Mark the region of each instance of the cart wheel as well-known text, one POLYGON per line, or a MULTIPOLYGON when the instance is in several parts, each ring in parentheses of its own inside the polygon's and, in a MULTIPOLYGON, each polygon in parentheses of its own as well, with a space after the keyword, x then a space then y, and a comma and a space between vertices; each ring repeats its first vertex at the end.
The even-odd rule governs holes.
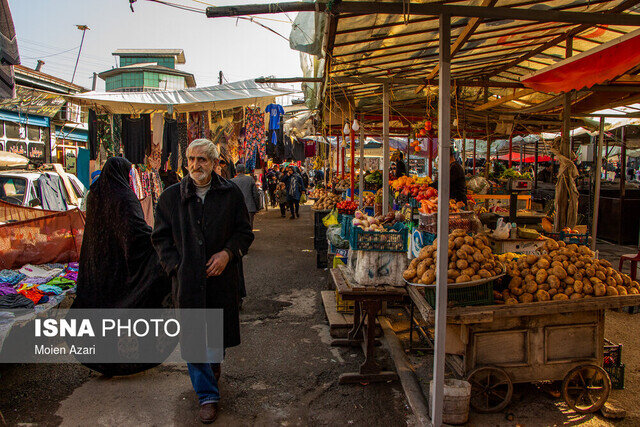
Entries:
POLYGON ((477 412, 484 413, 498 412, 504 409, 510 402, 513 394, 513 384, 507 372, 499 368, 493 367, 481 367, 474 370, 468 375, 467 380, 471 385, 471 391, 470 404, 477 412))
POLYGON ((606 371, 600 366, 588 364, 579 366, 571 370, 566 376, 563 382, 562 389, 562 396, 566 403, 575 411, 582 414, 591 413, 595 412, 602 408, 609 395, 611 387, 610 379, 606 371))

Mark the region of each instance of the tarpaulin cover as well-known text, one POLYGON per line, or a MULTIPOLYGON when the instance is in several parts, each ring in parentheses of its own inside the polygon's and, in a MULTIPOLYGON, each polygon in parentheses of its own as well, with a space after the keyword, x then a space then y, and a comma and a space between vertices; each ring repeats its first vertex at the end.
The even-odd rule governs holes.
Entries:
POLYGON ((627 71, 637 66, 640 61, 640 29, 598 47, 564 60, 531 75, 521 80, 524 85, 538 91, 556 93, 567 92, 584 88, 589 88, 596 84, 604 83, 621 75, 627 71))
MULTIPOLYGON (((141 204, 129 184, 129 173, 132 163, 121 157, 112 157, 107 160, 98 179, 91 186, 87 198, 87 219, 84 237, 84 245, 81 253, 77 284, 77 295, 72 308, 162 308, 171 290, 170 280, 160 266, 157 254, 151 243, 151 228, 145 221, 141 204)), ((86 365, 99 372, 111 375, 125 375, 151 368, 154 364, 107 364, 101 365, 86 365)))
POLYGON ((39 218, 59 213, 59 211, 53 211, 22 206, 5 202, 0 199, 0 223, 24 221, 27 220, 39 218))
MULTIPOLYGON (((512 153, 511 154, 511 160, 514 161, 520 161, 520 154, 516 152, 512 153)), ((500 160, 510 160, 510 158, 509 154, 508 154, 497 157, 500 160)))
POLYGON ((65 96, 78 104, 102 110, 114 114, 147 113, 158 111, 166 111, 171 104, 175 112, 189 112, 207 110, 220 110, 251 105, 263 105, 263 107, 274 101, 275 97, 289 94, 294 92, 294 90, 256 83, 253 79, 214 86, 167 91, 139 92, 90 92, 65 96))
POLYGON ((27 264, 63 263, 78 261, 81 247, 85 221, 82 212, 76 209, 68 211, 52 213, 43 211, 46 215, 38 217, 35 209, 23 208, 16 206, 17 209, 9 208, 3 203, 0 207, 0 212, 4 211, 4 216, 19 215, 31 215, 35 217, 23 221, 10 223, 0 226, 0 269, 15 269, 27 264))
MULTIPOLYGON (((549 156, 545 155, 541 156, 538 156, 538 162, 548 162, 552 160, 553 159, 549 156)), ((529 157, 525 157, 523 161, 526 163, 531 163, 535 162, 535 156, 527 156, 529 157)))

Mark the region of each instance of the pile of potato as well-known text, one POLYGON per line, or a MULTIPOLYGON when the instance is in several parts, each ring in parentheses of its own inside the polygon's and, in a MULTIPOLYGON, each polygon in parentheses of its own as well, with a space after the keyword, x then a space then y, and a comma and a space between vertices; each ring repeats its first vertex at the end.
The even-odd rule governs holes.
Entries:
MULTIPOLYGON (((464 283, 497 276, 502 273, 502 266, 496 259, 489 246, 488 239, 483 235, 470 236, 463 229, 455 229, 449 236, 448 260, 449 264, 448 275, 448 283, 464 283)), ((436 241, 434 243, 421 249, 418 257, 412 260, 409 266, 403 273, 403 278, 409 282, 427 285, 435 283, 435 275, 437 248, 436 241)))
POLYGON ((512 277, 506 289, 501 292, 494 291, 494 297, 497 303, 514 304, 541 301, 578 299, 596 297, 635 294, 640 294, 640 285, 628 276, 613 269, 608 261, 594 258, 594 254, 588 247, 571 244, 567 245, 563 242, 547 239, 541 255, 523 255, 516 260, 508 261, 505 267, 506 273, 512 277))
POLYGON ((328 193, 321 197, 312 205, 312 209, 317 210, 329 210, 334 208, 336 204, 342 200, 341 196, 330 193, 328 193))

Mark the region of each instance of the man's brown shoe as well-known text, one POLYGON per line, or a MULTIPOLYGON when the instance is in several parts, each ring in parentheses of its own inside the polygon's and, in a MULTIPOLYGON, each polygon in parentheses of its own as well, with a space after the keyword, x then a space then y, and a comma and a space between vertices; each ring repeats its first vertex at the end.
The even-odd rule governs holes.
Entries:
POLYGON ((216 420, 218 413, 218 405, 217 401, 212 403, 206 403, 200 406, 199 413, 199 417, 200 421, 204 424, 208 424, 212 423, 216 420))

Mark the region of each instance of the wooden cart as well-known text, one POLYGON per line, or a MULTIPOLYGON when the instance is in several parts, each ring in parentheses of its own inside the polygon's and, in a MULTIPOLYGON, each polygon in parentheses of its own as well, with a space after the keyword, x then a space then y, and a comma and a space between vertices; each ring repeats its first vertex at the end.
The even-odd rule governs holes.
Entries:
MULTIPOLYGON (((540 302, 512 305, 500 305, 448 308, 447 313, 446 351, 448 364, 460 378, 468 379, 472 386, 471 406, 479 412, 497 412, 509 405, 513 392, 513 384, 546 381, 562 381, 562 395, 567 404, 578 413, 588 413, 598 411, 607 400, 611 386, 609 377, 602 367, 604 343, 604 309, 640 305, 640 295, 623 296, 592 298, 580 300, 540 302)), ((407 290, 412 300, 427 323, 433 323, 435 312, 428 304, 419 288, 408 286, 407 290)))

